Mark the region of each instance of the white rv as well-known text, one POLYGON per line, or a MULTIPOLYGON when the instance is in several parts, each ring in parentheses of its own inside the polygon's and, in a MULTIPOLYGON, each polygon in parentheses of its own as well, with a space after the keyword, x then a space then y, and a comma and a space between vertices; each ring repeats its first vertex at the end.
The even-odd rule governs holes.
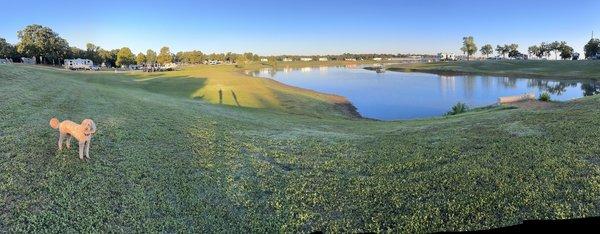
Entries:
POLYGON ((91 60, 87 59, 84 59, 78 58, 76 59, 65 59, 64 62, 64 67, 67 69, 75 70, 80 69, 91 70, 93 67, 93 63, 91 60))
POLYGON ((34 56, 31 58, 22 57, 21 60, 23 64, 28 64, 32 65, 36 64, 36 57, 34 56))

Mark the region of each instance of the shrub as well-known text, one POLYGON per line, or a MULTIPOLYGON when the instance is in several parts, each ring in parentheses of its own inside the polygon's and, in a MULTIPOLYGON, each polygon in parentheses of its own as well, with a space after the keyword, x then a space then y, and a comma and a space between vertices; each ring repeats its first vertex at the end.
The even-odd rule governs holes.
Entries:
POLYGON ((541 101, 547 102, 551 100, 550 94, 548 92, 544 92, 540 94, 539 99, 541 101))
POLYGON ((459 102, 458 103, 454 105, 450 111, 445 114, 447 115, 455 115, 467 112, 469 108, 465 103, 459 102))

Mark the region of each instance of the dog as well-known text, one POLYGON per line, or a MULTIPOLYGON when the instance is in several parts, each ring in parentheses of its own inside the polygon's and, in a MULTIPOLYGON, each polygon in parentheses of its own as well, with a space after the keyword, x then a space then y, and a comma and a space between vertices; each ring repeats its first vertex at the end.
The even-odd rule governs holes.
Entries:
POLYGON ((59 150, 62 150, 63 141, 66 137, 66 145, 67 149, 70 149, 70 142, 72 137, 78 140, 79 144, 79 158, 84 161, 84 150, 85 152, 85 157, 89 159, 89 152, 91 141, 92 136, 96 131, 96 126, 93 120, 89 119, 85 119, 79 124, 69 120, 65 120, 61 122, 55 117, 50 119, 50 126, 54 129, 59 129, 59 135, 58 146, 59 150))

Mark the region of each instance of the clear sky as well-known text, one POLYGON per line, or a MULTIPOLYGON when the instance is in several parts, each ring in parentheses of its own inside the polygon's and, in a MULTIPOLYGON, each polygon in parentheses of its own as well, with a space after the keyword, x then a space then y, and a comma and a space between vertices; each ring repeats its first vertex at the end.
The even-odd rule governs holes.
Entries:
POLYGON ((110 49, 128 46, 136 53, 150 48, 156 51, 163 45, 170 46, 173 52, 197 49, 206 53, 217 52, 253 52, 263 55, 298 54, 303 55, 317 54, 364 53, 418 53, 459 52, 462 36, 473 35, 478 45, 518 43, 522 52, 526 52, 528 46, 544 41, 565 40, 579 52, 591 36, 592 29, 600 36, 600 0, 559 0, 555 1, 513 0, 489 1, 485 0, 379 0, 375 1, 333 0, 271 0, 153 1, 69 1, 63 0, 41 1, 36 0, 18 1, 9 0, 2 3, 2 19, 0 23, 0 36, 13 43, 17 42, 16 32, 25 26, 34 23, 50 27, 73 45, 83 49, 88 41, 105 48, 110 49))

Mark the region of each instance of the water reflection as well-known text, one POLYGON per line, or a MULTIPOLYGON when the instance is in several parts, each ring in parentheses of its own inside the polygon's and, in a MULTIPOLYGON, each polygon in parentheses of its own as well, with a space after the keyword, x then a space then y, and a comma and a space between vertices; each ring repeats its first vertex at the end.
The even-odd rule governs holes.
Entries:
POLYGON ((420 73, 393 72, 377 73, 359 68, 333 67, 306 67, 302 68, 263 69, 249 72, 250 75, 271 78, 295 86, 306 88, 322 92, 337 94, 347 97, 357 108, 360 113, 366 117, 381 119, 406 119, 423 117, 438 116, 444 113, 457 102, 464 102, 471 106, 483 106, 496 103, 498 97, 528 93, 533 93, 537 95, 543 92, 547 92, 551 94, 553 100, 566 100, 600 93, 600 83, 596 80, 557 80, 541 78, 524 78, 481 76, 448 76, 420 73))
POLYGON ((584 96, 588 96, 595 95, 600 93, 600 82, 599 82, 596 80, 590 80, 581 84, 581 89, 582 89, 584 93, 583 94, 584 96))
POLYGON ((531 79, 529 80, 528 81, 528 86, 531 87, 536 87, 542 90, 551 94, 560 95, 566 92, 567 88, 570 87, 577 87, 580 82, 572 81, 556 81, 552 80, 536 79, 531 79))

